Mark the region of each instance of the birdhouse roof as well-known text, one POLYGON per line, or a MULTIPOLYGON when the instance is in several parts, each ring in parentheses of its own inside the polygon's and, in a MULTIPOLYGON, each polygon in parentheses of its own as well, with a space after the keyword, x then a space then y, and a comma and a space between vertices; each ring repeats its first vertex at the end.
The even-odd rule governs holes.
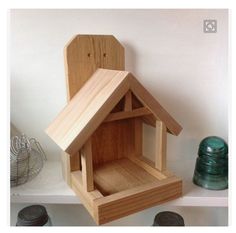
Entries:
POLYGON ((126 71, 122 71, 102 69, 97 69, 95 73, 91 77, 70 101, 58 115, 54 121, 49 126, 46 131, 49 136, 65 151, 70 154, 76 153, 84 144, 122 98, 130 89, 138 99, 140 102, 144 104, 156 118, 164 122, 169 132, 175 135, 179 134, 182 128, 175 120, 160 104, 138 81, 132 74, 126 71))

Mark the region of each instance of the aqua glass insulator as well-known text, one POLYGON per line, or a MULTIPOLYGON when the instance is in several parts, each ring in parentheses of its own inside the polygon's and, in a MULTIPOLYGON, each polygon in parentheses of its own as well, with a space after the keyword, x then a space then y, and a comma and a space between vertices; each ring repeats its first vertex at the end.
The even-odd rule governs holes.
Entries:
POLYGON ((214 136, 210 136, 202 140, 199 146, 198 155, 196 162, 194 174, 193 178, 193 182, 198 185, 207 189, 220 190, 228 188, 228 146, 226 142, 222 138, 214 136))

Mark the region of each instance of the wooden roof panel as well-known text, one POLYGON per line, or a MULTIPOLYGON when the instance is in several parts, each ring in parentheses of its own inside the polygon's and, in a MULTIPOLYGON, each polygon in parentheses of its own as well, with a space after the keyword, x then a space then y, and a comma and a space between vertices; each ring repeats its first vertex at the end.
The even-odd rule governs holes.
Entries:
POLYGON ((76 153, 85 143, 121 99, 127 92, 129 90, 131 90, 139 100, 142 103, 150 110, 156 118, 164 122, 169 132, 175 135, 179 134, 182 128, 168 113, 160 104, 138 81, 132 74, 126 71, 122 71, 102 69, 98 69, 92 76, 70 101, 51 124, 46 131, 49 136, 65 151, 70 154, 76 153))
POLYGON ((98 69, 88 81, 59 114, 56 118, 46 130, 47 134, 67 153, 72 154, 80 149, 81 147, 104 119, 107 115, 129 89, 128 80, 128 72, 124 71, 118 71, 102 69, 98 69))

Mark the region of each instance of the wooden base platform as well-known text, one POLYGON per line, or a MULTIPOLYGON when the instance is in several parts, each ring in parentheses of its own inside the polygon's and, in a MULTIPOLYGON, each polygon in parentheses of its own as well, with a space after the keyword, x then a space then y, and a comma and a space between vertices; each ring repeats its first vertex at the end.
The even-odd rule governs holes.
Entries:
POLYGON ((72 188, 80 198, 96 222, 99 225, 128 215, 152 206, 166 202, 179 197, 182 195, 182 181, 175 176, 167 172, 163 174, 157 170, 143 162, 142 160, 137 157, 131 157, 127 158, 124 158, 110 162, 108 162, 100 166, 94 168, 95 191, 87 192, 84 188, 82 182, 82 175, 81 171, 75 171, 71 173, 71 184, 72 188))
POLYGON ((115 193, 139 186, 148 183, 155 182, 156 178, 151 175, 143 169, 128 159, 124 157, 123 159, 115 160, 104 164, 94 169, 94 177, 95 185, 100 191, 104 196, 110 195, 115 193))

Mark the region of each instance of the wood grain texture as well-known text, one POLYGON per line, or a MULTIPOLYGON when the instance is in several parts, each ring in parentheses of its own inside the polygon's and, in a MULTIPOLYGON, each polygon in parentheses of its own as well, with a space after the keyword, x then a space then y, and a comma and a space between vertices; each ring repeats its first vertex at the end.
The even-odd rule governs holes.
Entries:
POLYGON ((74 97, 56 118, 46 131, 47 133, 63 150, 72 155, 76 153, 88 139, 109 113, 129 89, 129 73, 125 71, 116 71, 112 70, 98 69, 90 79, 86 83, 80 91, 74 97))
POLYGON ((82 172, 82 176, 83 186, 85 189, 85 190, 89 192, 94 190, 94 184, 93 169, 92 152, 92 146, 91 139, 89 139, 85 144, 82 149, 81 152, 81 158, 82 172))
POLYGON ((155 205, 164 203, 164 202, 172 200, 177 198, 182 195, 182 181, 176 177, 171 177, 161 181, 150 183, 127 190, 105 197, 99 199, 95 199, 94 202, 95 208, 97 208, 98 214, 95 216, 98 216, 97 223, 99 224, 103 224, 121 217, 123 217, 136 212, 155 205))
POLYGON ((152 113, 151 115, 147 115, 142 117, 144 123, 146 123, 146 124, 155 128, 156 127, 156 123, 157 117, 155 117, 152 113))
POLYGON ((143 156, 139 156, 138 159, 144 162, 146 163, 144 164, 147 164, 151 167, 155 169, 159 174, 161 173, 162 175, 162 177, 166 177, 166 178, 174 176, 174 175, 171 171, 167 170, 167 169, 161 172, 160 171, 155 168, 155 162, 152 161, 146 157, 142 155, 143 156))
POLYGON ((147 208, 173 199, 181 196, 182 190, 181 180, 165 169, 165 153, 166 131, 176 135, 181 131, 181 127, 167 112, 129 72, 118 70, 124 70, 124 49, 118 41, 112 36, 86 35, 78 35, 72 39, 65 48, 65 61, 68 101, 67 105, 47 129, 48 135, 66 152, 63 157, 65 174, 66 179, 96 222, 102 224, 147 208), (143 121, 156 127, 156 121, 163 121, 159 133, 162 146, 157 153, 162 172, 155 169, 155 163, 146 161, 142 154, 142 127, 143 121))
POLYGON ((125 98, 124 111, 132 111, 132 95, 131 91, 128 91, 125 96, 125 98))
POLYGON ((147 90, 143 87, 133 75, 129 75, 131 76, 130 81, 131 90, 139 100, 141 102, 155 115, 156 119, 159 119, 164 122, 166 126, 173 135, 177 135, 181 132, 182 128, 176 121, 160 104, 147 90))
POLYGON ((135 109, 131 111, 124 111, 120 112, 112 113, 109 114, 104 121, 105 122, 120 120, 124 119, 137 117, 146 115, 150 115, 152 113, 149 111, 150 110, 144 107, 140 107, 142 108, 135 109))
POLYGON ((64 51, 65 65, 67 88, 68 100, 70 100, 80 89, 98 68, 102 68, 114 70, 125 70, 125 64, 124 49, 122 45, 118 42, 114 36, 110 35, 76 35, 65 47, 64 51))
POLYGON ((73 155, 69 155, 67 154, 70 158, 69 157, 70 161, 70 171, 82 170, 81 169, 81 158, 80 151, 77 152, 73 155))
POLYGON ((124 71, 116 71, 112 70, 98 69, 83 87, 69 103, 48 128, 46 131, 48 134, 63 150, 72 155, 78 151, 89 137, 90 137, 96 128, 97 128, 130 88, 145 106, 159 119, 164 122, 171 132, 176 135, 180 132, 182 128, 150 94, 147 91, 132 75, 124 71))
POLYGON ((141 156, 143 153, 143 126, 142 119, 139 117, 138 117, 134 119, 134 134, 135 152, 135 156, 141 156))
POLYGON ((104 197, 103 196, 97 189, 93 191, 89 192, 86 191, 83 186, 82 177, 82 172, 80 171, 75 171, 71 173, 71 186, 75 193, 79 196, 80 200, 84 205, 92 217, 95 218, 94 211, 95 210, 94 205, 94 200, 100 198, 104 197))
POLYGON ((123 157, 122 159, 116 160, 102 164, 95 168, 94 175, 94 179, 96 187, 100 190, 101 193, 105 196, 119 192, 125 190, 151 182, 155 182, 156 178, 140 167, 128 159, 123 157))
POLYGON ((122 120, 111 122, 103 123, 95 132, 92 137, 92 146, 93 160, 94 166, 110 161, 122 158, 129 154, 133 154, 135 149, 134 140, 135 140, 134 136, 134 119, 125 119, 127 120, 122 120))
POLYGON ((130 155, 129 157, 128 155, 128 159, 137 165, 141 168, 148 172, 150 174, 155 177, 159 180, 163 180, 164 179, 168 177, 156 169, 154 168, 156 167, 149 166, 151 165, 145 162, 147 161, 143 160, 142 159, 142 155, 141 157, 139 156, 130 155))
POLYGON ((166 160, 167 140, 167 132, 166 127, 164 123, 160 121, 156 121, 156 140, 159 140, 159 143, 156 143, 155 163, 155 167, 162 172, 162 171, 166 170, 166 160))
MULTIPOLYGON (((81 88, 92 75, 96 70, 98 68, 105 68, 115 70, 125 70, 125 64, 124 49, 122 45, 118 42, 114 36, 110 35, 76 35, 67 44, 64 49, 64 59, 66 79, 67 89, 67 97, 68 103, 72 98, 81 88)), ((80 170, 80 155, 77 150, 70 158, 70 167, 71 171, 80 170)), ((67 159, 63 157, 62 161, 64 169, 67 167, 67 159)), ((63 171, 67 174, 70 171, 63 171)))
POLYGON ((70 158, 70 154, 69 156, 66 152, 62 151, 61 156, 62 170, 62 174, 63 178, 68 185, 69 186, 71 187, 71 173, 70 158))

